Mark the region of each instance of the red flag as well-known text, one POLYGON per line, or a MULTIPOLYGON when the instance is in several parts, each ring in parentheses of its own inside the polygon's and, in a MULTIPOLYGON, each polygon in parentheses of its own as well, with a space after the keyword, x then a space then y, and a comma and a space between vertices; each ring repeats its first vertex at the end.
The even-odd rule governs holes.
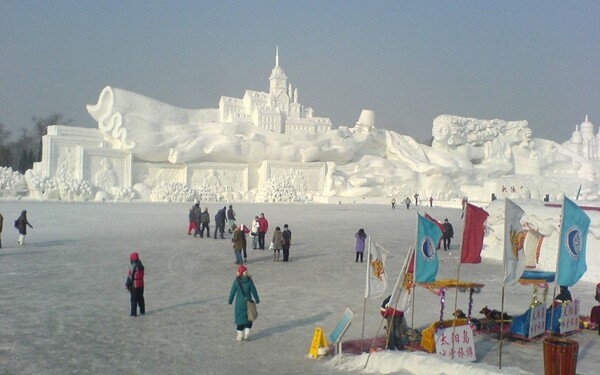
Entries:
POLYGON ((442 232, 444 231, 444 228, 443 223, 440 222, 428 214, 426 212, 424 216, 428 219, 433 222, 439 227, 442 232))
MULTIPOLYGON (((443 223, 440 222, 431 216, 429 214, 425 213, 425 217, 436 224, 439 227, 442 232, 443 234, 445 230, 443 223)), ((436 249, 440 249, 440 247, 443 237, 441 238, 436 247, 436 249)))
POLYGON ((461 252, 461 263, 481 263, 481 254, 483 243, 485 227, 484 223, 489 215, 485 210, 480 207, 467 203, 466 210, 461 252))

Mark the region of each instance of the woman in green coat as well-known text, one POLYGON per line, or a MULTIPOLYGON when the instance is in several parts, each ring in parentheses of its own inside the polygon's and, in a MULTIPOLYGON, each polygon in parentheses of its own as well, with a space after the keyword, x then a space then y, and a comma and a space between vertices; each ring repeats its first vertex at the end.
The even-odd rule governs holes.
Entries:
POLYGON ((255 286, 252 279, 248 274, 247 267, 240 265, 237 271, 237 276, 232 285, 228 302, 231 306, 235 296, 235 323, 237 326, 237 333, 236 340, 238 341, 247 340, 250 335, 250 331, 252 327, 252 321, 248 320, 247 299, 252 300, 259 304, 260 300, 255 286))

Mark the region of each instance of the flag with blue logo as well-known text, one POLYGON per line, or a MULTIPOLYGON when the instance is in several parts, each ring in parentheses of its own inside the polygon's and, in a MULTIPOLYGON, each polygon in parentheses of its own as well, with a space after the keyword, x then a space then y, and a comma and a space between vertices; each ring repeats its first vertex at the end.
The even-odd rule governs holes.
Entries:
POLYGON ((558 277, 558 285, 563 286, 572 286, 578 281, 587 270, 586 259, 586 249, 587 237, 590 224, 590 219, 584 211, 580 207, 565 196, 563 204, 563 209, 562 224, 560 230, 560 237, 558 263, 557 271, 558 277))
POLYGON ((417 240, 415 248, 416 267, 415 268, 415 282, 419 283, 434 282, 436 278, 439 266, 439 260, 436 250, 436 246, 439 242, 442 236, 442 232, 437 224, 418 214, 418 219, 417 240))

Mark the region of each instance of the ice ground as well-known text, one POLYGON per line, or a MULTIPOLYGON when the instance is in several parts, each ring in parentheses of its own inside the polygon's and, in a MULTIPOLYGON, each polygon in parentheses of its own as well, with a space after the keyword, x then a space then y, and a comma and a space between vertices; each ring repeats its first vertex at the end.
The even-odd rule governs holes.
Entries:
MULTIPOLYGON (((315 326, 321 326, 328 333, 345 307, 350 306, 357 314, 345 337, 349 339, 361 338, 365 266, 354 262, 354 232, 360 227, 395 255, 388 258, 388 270, 391 280, 395 278, 408 248, 415 238, 415 209, 393 211, 386 205, 233 204, 242 223, 248 224, 256 213, 265 212, 272 228, 288 223, 293 233, 290 263, 273 263, 270 252, 250 250, 248 266, 255 279, 262 302, 251 342, 236 343, 234 339, 233 308, 225 303, 236 271, 230 240, 198 239, 186 235, 188 204, 36 202, 24 201, 0 201, 0 211, 5 219, 0 256, 0 372, 4 374, 238 374, 242 373, 303 374, 361 373, 364 357, 345 356, 340 366, 335 359, 313 360, 306 358, 315 326), (128 316, 128 295, 124 288, 129 252, 138 250, 147 269, 146 285, 147 316, 133 319, 128 316), (26 247, 16 247, 17 233, 10 225, 22 209, 26 209, 34 229, 28 233, 26 247)), ((371 373, 431 374, 434 367, 441 374, 497 373, 499 342, 490 336, 476 336, 477 364, 458 365, 413 353, 377 353, 371 357, 367 371, 371 373)), ((484 259, 482 264, 461 266, 461 279, 486 283, 483 291, 475 297, 475 311, 486 305, 500 308, 501 265, 497 261, 484 259)), ((504 341, 502 373, 543 373, 542 342, 525 346, 504 341)), ((597 334, 581 333, 571 337, 580 343, 578 374, 596 374, 599 363, 600 340, 597 334)), ((418 288, 414 326, 421 327, 439 319, 438 297, 418 288)), ((508 290, 505 302, 507 312, 514 314, 523 312, 530 302, 531 290, 528 286, 508 290)), ((367 338, 374 335, 380 322, 379 300, 368 300, 365 330, 367 338)), ((582 312, 587 313, 593 304, 594 283, 580 282, 572 288, 573 295, 582 299, 582 312)), ((459 234, 463 230, 458 209, 435 207, 426 211, 436 218, 448 217, 459 234)), ((455 277, 458 253, 442 253, 439 278, 455 277)), ((466 295, 459 295, 459 308, 466 309, 466 295)), ((221 204, 208 203, 212 215, 221 204)), ((597 257, 588 256, 588 262, 598 262, 597 257)), ((458 235, 452 247, 459 249, 458 235)))

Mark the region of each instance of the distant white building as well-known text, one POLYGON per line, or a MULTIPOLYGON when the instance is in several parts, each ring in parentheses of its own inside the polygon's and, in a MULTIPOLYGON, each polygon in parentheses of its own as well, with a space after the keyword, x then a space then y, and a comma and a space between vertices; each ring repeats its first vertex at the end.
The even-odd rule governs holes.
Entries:
POLYGON ((600 146, 600 128, 598 133, 594 135, 594 127, 593 123, 589 119, 587 114, 584 121, 580 125, 576 125, 575 131, 572 134, 571 139, 563 144, 565 146, 584 158, 590 160, 597 160, 599 155, 598 147, 600 146))
POLYGON ((301 105, 298 101, 298 89, 287 83, 287 76, 279 64, 279 57, 277 48, 275 65, 269 78, 270 84, 269 92, 263 92, 247 90, 242 98, 222 96, 219 103, 220 122, 249 122, 256 126, 278 133, 299 134, 323 133, 331 129, 332 125, 330 118, 315 117, 312 108, 301 105))

